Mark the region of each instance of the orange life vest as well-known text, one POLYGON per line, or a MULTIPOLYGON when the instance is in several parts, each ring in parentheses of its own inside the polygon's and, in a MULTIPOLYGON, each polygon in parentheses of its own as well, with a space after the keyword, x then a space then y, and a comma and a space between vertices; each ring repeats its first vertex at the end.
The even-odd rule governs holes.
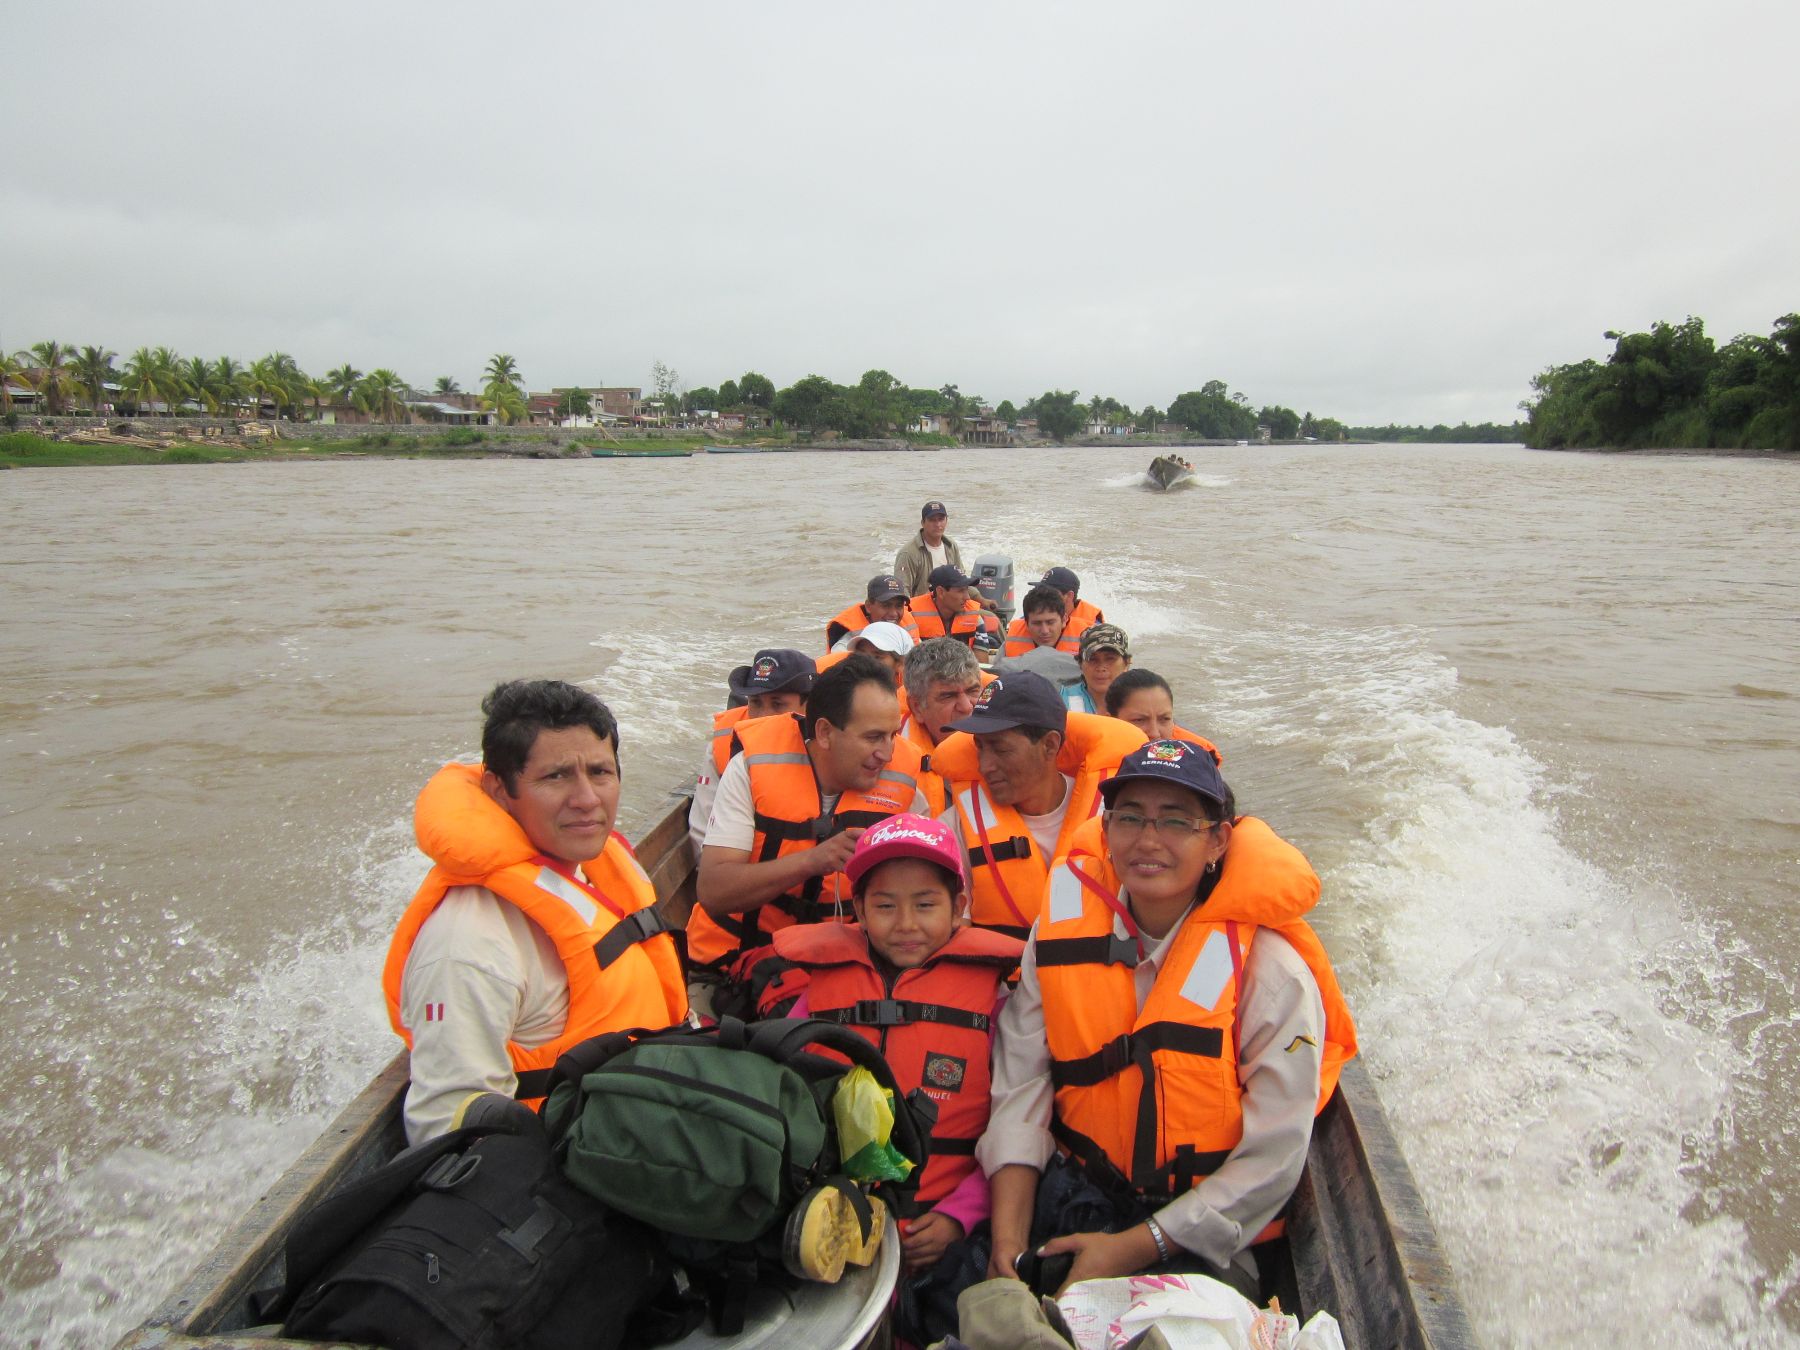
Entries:
MULTIPOLYGON (((848 607, 828 622, 826 628, 826 645, 828 654, 846 634, 862 631, 871 621, 862 601, 848 607)), ((900 618, 894 621, 911 635, 917 636, 917 625, 910 608, 902 611, 900 618)))
POLYGON ((989 1123, 991 1015, 1001 982, 1017 965, 1024 942, 969 926, 956 930, 948 943, 918 968, 900 971, 889 988, 875 965, 862 929, 839 922, 791 926, 774 935, 775 953, 807 972, 808 1016, 853 1026, 882 1051, 904 1092, 922 1088, 938 1105, 938 1116, 931 1132, 930 1157, 919 1185, 918 1200, 924 1207, 938 1203, 977 1167, 973 1149, 989 1123))
POLYGON ((1023 938, 1038 915, 1054 858, 1066 851, 1079 827, 1100 809, 1099 785, 1116 770, 1121 759, 1146 742, 1142 732, 1126 722, 1098 715, 1070 712, 1056 768, 1073 780, 1055 855, 1045 858, 1015 807, 995 805, 979 775, 977 751, 973 736, 960 732, 948 736, 933 750, 932 767, 949 785, 972 878, 972 913, 975 924, 1023 938))
POLYGON ((940 816, 948 806, 948 786, 943 778, 934 768, 932 758, 935 748, 927 731, 907 712, 899 736, 919 751, 921 760, 918 788, 927 800, 927 814, 934 819, 940 816))
MULTIPOLYGON (((730 754, 743 753, 751 787, 755 829, 749 861, 764 862, 810 848, 850 827, 867 827, 888 816, 909 810, 919 788, 921 755, 906 739, 896 736, 894 756, 868 792, 844 791, 832 815, 823 814, 821 792, 809 755, 801 715, 744 719, 733 734, 730 754)), ((689 959, 694 965, 719 966, 762 939, 758 937, 797 922, 816 922, 829 913, 825 898, 847 910, 852 887, 842 872, 825 877, 815 876, 750 912, 717 919, 696 904, 687 925, 689 959)))
POLYGON ((749 711, 746 704, 714 714, 710 746, 710 751, 716 777, 722 775, 729 761, 731 753, 731 739, 738 725, 747 720, 749 711))
POLYGON ((948 631, 931 595, 927 593, 911 600, 908 610, 919 642, 949 635, 970 646, 981 632, 999 633, 998 617, 984 610, 973 600, 966 601, 963 611, 953 616, 948 631))
POLYGON ((1125 903, 1105 849, 1099 820, 1083 826, 1066 858, 1059 859, 1037 930, 1035 951, 1055 1097, 1052 1132, 1062 1150, 1082 1163, 1103 1188, 1158 1199, 1181 1193, 1219 1168, 1243 1137, 1236 1016, 1244 964, 1261 928, 1280 934, 1306 962, 1318 984, 1326 1016, 1318 1108, 1322 1109, 1357 1046, 1354 1025, 1323 946, 1301 916, 1317 902, 1320 882, 1302 855, 1258 819, 1243 816, 1236 823, 1217 881, 1171 939, 1142 1012, 1138 1011, 1133 971, 1139 957, 1136 938, 1117 936, 1114 919, 1125 903), (1144 1092, 1146 1074, 1155 1076, 1154 1091, 1144 1092))
POLYGON ((420 929, 454 886, 480 886, 517 907, 552 940, 567 969, 570 1008, 563 1033, 549 1043, 529 1048, 509 1041, 506 1048, 518 1079, 516 1096, 529 1102, 541 1097, 550 1070, 563 1050, 605 1031, 672 1025, 687 1016, 686 986, 673 936, 655 910, 655 889, 620 835, 612 834, 599 857, 581 864, 585 880, 567 863, 536 853, 519 824, 481 789, 479 766, 446 764, 422 790, 415 806, 415 830, 419 845, 435 864, 401 917, 385 960, 383 989, 390 1022, 410 1049, 413 1033, 401 1022, 401 982, 407 958, 420 929))
MULTIPOLYGON (((1054 649, 1073 655, 1079 655, 1079 640, 1083 631, 1093 624, 1104 621, 1102 612, 1089 602, 1077 600, 1056 643, 1054 649)), ((1004 655, 1010 657, 1023 655, 1034 649, 1037 644, 1030 634, 1022 613, 1008 627, 1004 655)))

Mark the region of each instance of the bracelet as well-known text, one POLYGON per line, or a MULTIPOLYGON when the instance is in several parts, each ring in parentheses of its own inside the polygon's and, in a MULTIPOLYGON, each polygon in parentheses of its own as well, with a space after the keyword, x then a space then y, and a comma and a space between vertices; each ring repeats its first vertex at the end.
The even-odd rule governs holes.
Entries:
POLYGON ((1157 1250, 1159 1263, 1166 1263, 1170 1258, 1171 1254, 1167 1238, 1161 1226, 1154 1217, 1150 1217, 1145 1220, 1146 1226, 1152 1238, 1157 1250))

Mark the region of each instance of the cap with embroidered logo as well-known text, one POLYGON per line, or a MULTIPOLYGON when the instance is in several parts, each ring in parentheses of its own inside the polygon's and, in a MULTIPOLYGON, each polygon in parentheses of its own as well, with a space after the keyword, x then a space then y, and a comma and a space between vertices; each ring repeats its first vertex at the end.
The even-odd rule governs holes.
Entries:
POLYGON ((1053 684, 1042 676, 1027 670, 997 677, 984 686, 971 714, 948 725, 950 730, 977 734, 1007 730, 1022 726, 1066 732, 1068 708, 1053 684))
POLYGON ((1183 788, 1222 808, 1231 794, 1210 754, 1200 746, 1180 740, 1161 740, 1148 743, 1123 758, 1114 774, 1102 783, 1099 790, 1108 809, 1124 784, 1136 780, 1162 782, 1183 788))

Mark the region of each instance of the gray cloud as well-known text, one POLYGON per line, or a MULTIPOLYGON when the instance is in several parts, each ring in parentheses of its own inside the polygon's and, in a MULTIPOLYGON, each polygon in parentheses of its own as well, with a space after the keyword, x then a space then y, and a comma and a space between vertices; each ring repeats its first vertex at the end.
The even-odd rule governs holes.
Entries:
POLYGON ((307 367, 391 365, 416 383, 451 373, 470 384, 491 352, 512 351, 531 383, 646 382, 653 358, 706 385, 757 367, 782 384, 814 371, 848 382, 868 367, 1016 401, 1058 385, 1158 405, 1214 376, 1252 398, 1355 420, 1507 419, 1541 366, 1604 352, 1601 330, 1699 314, 1721 340, 1800 307, 1800 179, 1790 167, 1800 88, 1786 67, 1800 28, 1793 5, 1676 3, 1329 4, 1278 5, 532 6, 521 16, 464 4, 5 6, 10 48, 0 102, 8 149, 0 212, 0 340, 166 344, 206 355, 289 350, 307 367))

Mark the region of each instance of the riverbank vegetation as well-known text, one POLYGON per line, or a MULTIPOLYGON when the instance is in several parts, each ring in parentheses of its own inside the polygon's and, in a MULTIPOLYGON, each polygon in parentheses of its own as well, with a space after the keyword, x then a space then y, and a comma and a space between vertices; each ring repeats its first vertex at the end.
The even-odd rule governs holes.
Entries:
POLYGON ((1523 443, 1526 423, 1517 421, 1509 424, 1488 423, 1472 424, 1465 422, 1453 427, 1441 423, 1430 427, 1393 424, 1382 426, 1349 427, 1350 438, 1358 440, 1398 443, 1457 444, 1492 443, 1523 443))
POLYGON ((1768 336, 1745 334, 1717 347, 1697 317, 1678 324, 1660 322, 1644 333, 1607 333, 1615 348, 1605 362, 1590 360, 1549 368, 1531 380, 1535 396, 1520 405, 1526 413, 1524 443, 1537 448, 1800 449, 1800 313, 1779 317, 1768 336))

